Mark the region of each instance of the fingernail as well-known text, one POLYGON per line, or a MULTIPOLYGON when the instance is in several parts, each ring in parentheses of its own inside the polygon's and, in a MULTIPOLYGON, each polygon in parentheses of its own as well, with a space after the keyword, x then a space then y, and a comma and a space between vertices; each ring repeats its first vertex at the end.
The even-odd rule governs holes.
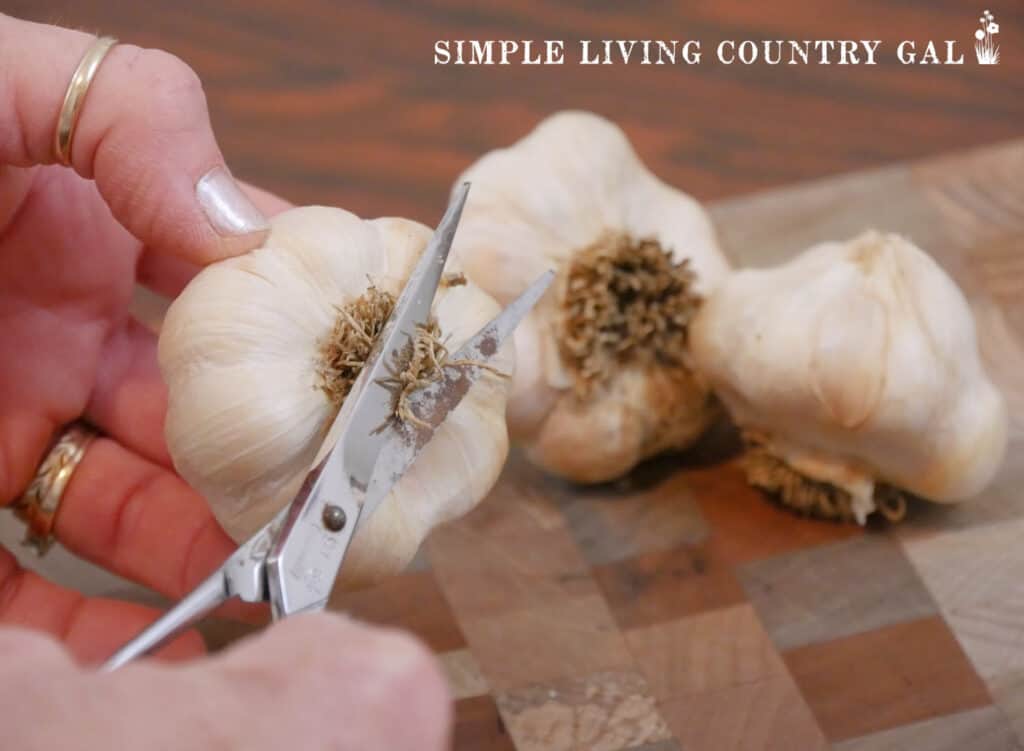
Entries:
POLYGON ((196 185, 196 196, 208 219, 217 232, 223 236, 235 236, 265 230, 269 227, 268 221, 241 189, 225 167, 217 166, 201 177, 196 185))

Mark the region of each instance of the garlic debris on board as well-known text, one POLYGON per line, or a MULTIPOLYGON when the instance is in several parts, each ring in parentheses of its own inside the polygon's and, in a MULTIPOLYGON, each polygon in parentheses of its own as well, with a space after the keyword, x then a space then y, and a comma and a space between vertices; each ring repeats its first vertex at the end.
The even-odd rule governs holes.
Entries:
POLYGON ((474 184, 453 246, 471 279, 506 304, 540 274, 553 267, 558 275, 551 289, 516 331, 517 367, 508 414, 510 433, 525 445, 528 458, 543 468, 578 482, 601 482, 621 476, 643 459, 666 450, 691 445, 717 413, 707 387, 689 365, 687 326, 701 299, 728 273, 728 265, 719 248, 708 216, 695 200, 661 182, 642 164, 622 131, 608 120, 585 112, 562 112, 547 119, 518 143, 486 154, 456 180, 474 184))
POLYGON ((751 445, 745 463, 749 481, 779 496, 782 503, 812 515, 860 521, 875 509, 892 519, 903 515, 905 491, 933 501, 952 502, 977 494, 992 478, 1003 458, 1009 421, 1003 398, 985 373, 980 359, 972 314, 960 289, 925 252, 900 236, 867 232, 851 241, 821 243, 779 267, 735 272, 704 304, 691 325, 691 347, 697 363, 751 445))
MULTIPOLYGON (((307 471, 330 447, 321 443, 432 232, 427 227, 404 219, 363 220, 341 209, 304 206, 276 216, 264 246, 245 255, 221 261, 201 271, 169 309, 159 340, 159 363, 170 392, 165 434, 177 471, 209 501, 221 526, 238 541, 248 538, 294 497, 307 471)), ((359 586, 403 568, 431 528, 470 510, 492 488, 507 455, 508 441, 504 415, 510 383, 515 358, 509 342, 490 364, 497 373, 484 373, 444 421, 413 464, 354 538, 339 580, 343 587, 359 586)), ((414 357, 403 372, 425 379, 437 374, 429 360, 455 350, 501 310, 494 299, 453 272, 443 282, 434 303, 432 329, 421 334, 430 357, 414 357)))

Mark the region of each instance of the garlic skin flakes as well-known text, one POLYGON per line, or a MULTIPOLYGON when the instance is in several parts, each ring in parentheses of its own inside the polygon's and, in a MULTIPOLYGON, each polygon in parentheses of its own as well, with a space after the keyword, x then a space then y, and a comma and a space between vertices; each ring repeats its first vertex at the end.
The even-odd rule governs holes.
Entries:
POLYGON ((960 289, 925 252, 900 236, 867 232, 849 242, 824 242, 776 268, 742 270, 732 275, 705 303, 691 327, 692 354, 738 425, 756 445, 810 481, 832 485, 847 493, 852 515, 860 523, 876 506, 883 484, 938 502, 954 502, 977 494, 989 483, 1002 460, 1007 440, 1008 416, 1004 400, 986 374, 980 359, 972 314, 960 289))
MULTIPOLYGON (((622 266, 625 258, 613 258, 616 248, 648 249, 655 244, 676 266, 677 280, 690 276, 685 293, 697 298, 710 292, 728 274, 728 264, 720 251, 708 216, 695 200, 659 181, 640 161, 623 132, 610 121, 585 112, 564 112, 551 116, 513 146, 487 153, 459 177, 455 184, 473 183, 454 246, 469 278, 503 303, 510 301, 541 273, 554 267, 559 278, 515 333, 518 366, 508 413, 511 436, 523 443, 530 460, 548 471, 578 482, 602 482, 621 476, 647 456, 692 444, 717 414, 706 384, 690 369, 685 344, 685 318, 678 321, 684 346, 665 357, 648 343, 623 348, 625 355, 610 360, 601 377, 581 388, 581 375, 566 356, 566 303, 570 276, 589 256, 605 254, 604 263, 622 266)), ((657 294, 652 291, 648 303, 657 308, 657 294)), ((612 341, 609 351, 623 343, 612 341)))
MULTIPOLYGON (((323 456, 322 443, 337 410, 323 384, 325 342, 335 328, 340 309, 361 299, 371 288, 397 297, 432 233, 427 227, 404 219, 363 220, 340 209, 303 206, 274 217, 266 244, 250 253, 216 263, 200 272, 170 308, 159 339, 159 362, 170 393, 165 435, 177 471, 207 498, 219 522, 236 541, 248 538, 294 497, 308 469, 323 456)), ((508 442, 504 411, 511 379, 485 373, 437 430, 412 466, 353 540, 340 580, 343 587, 359 586, 401 569, 413 557, 422 539, 436 525, 467 512, 483 498, 496 480, 507 455, 508 442)), ((450 353, 501 310, 494 300, 470 283, 440 288, 432 311, 450 353)), ((515 350, 508 342, 492 363, 498 371, 512 375, 515 350)))

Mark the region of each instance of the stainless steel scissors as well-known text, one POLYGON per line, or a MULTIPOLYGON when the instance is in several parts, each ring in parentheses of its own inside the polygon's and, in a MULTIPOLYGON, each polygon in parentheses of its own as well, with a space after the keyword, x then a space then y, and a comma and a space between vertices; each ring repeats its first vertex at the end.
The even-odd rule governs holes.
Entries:
POLYGON ((169 611, 115 653, 102 667, 109 671, 147 653, 233 596, 249 602, 270 602, 273 619, 324 608, 350 542, 364 520, 369 518, 449 413, 485 371, 501 345, 549 286, 554 272, 547 272, 451 356, 452 366, 443 368, 441 377, 412 394, 407 403, 417 421, 395 419, 393 393, 383 382, 420 325, 426 325, 469 189, 468 182, 458 190, 397 301, 381 337, 327 434, 325 445, 333 441, 333 449, 308 474, 295 499, 225 561, 223 565, 169 611))

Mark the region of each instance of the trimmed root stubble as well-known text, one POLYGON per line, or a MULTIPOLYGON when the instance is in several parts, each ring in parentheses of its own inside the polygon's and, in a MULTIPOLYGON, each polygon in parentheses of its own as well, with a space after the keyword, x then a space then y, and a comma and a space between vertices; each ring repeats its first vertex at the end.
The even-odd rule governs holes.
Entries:
MULTIPOLYGON (((803 516, 842 522, 854 521, 856 517, 853 511, 852 497, 848 492, 829 483, 811 479, 801 474, 784 461, 770 453, 765 446, 747 439, 747 448, 742 463, 748 482, 763 491, 785 508, 803 516)), ((875 483, 874 499, 877 512, 890 522, 899 522, 905 517, 907 506, 905 494, 897 488, 883 483, 875 483)))
POLYGON ((678 261, 654 239, 635 240, 622 233, 606 233, 597 242, 576 254, 565 271, 562 302, 557 322, 559 353, 574 375, 574 390, 578 398, 585 399, 609 380, 616 368, 629 364, 687 367, 687 328, 702 299, 692 290, 696 275, 689 267, 688 259, 678 261))
MULTIPOLYGON (((321 345, 317 372, 320 388, 335 408, 340 408, 366 363, 394 308, 395 297, 371 284, 363 295, 343 306, 336 306, 338 314, 331 333, 321 345)), ((440 325, 432 316, 427 325, 419 326, 415 335, 392 362, 388 363, 389 376, 381 381, 394 395, 394 417, 404 422, 420 425, 425 425, 412 411, 408 401, 414 392, 440 379, 444 368, 466 366, 480 367, 502 377, 507 377, 486 363, 449 359, 449 352, 441 337, 440 325)), ((445 275, 441 283, 447 287, 460 286, 467 282, 461 274, 445 275)))

